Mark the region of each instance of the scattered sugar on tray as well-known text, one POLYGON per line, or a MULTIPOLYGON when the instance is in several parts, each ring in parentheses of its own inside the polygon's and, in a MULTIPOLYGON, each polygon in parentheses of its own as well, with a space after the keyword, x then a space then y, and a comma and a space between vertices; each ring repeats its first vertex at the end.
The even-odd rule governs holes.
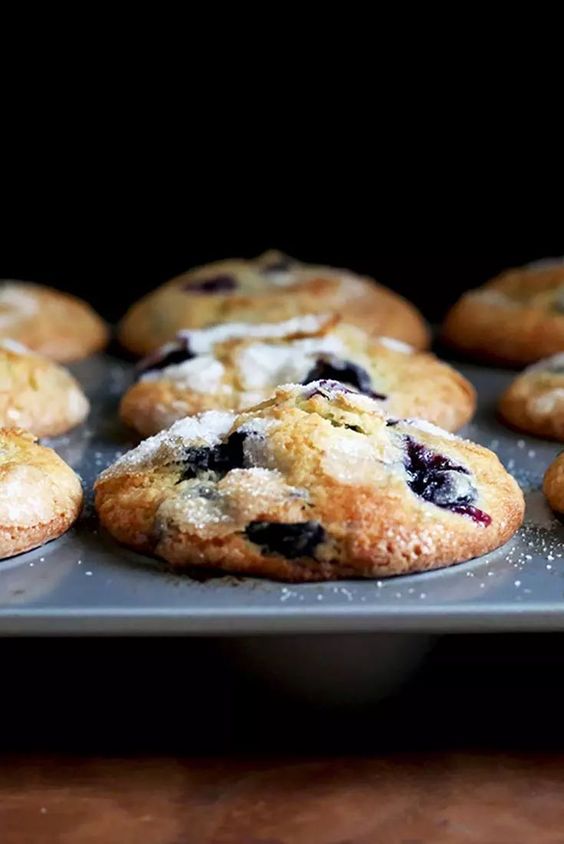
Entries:
POLYGON ((200 444, 211 446, 217 444, 222 436, 229 431, 235 418, 233 413, 218 411, 209 411, 194 417, 188 417, 175 423, 169 428, 141 442, 139 446, 125 454, 101 474, 100 478, 105 480, 132 471, 138 471, 158 465, 165 465, 172 462, 181 461, 187 445, 200 444))

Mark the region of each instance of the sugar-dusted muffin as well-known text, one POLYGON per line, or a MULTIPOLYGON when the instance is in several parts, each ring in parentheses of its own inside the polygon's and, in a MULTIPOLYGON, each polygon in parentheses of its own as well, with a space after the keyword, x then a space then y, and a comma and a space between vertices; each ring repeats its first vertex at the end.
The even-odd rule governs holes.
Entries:
POLYGON ((415 307, 397 294, 369 279, 357 275, 350 271, 300 263, 277 252, 268 252, 253 260, 236 259, 216 262, 187 272, 155 290, 133 305, 123 319, 119 331, 119 337, 123 345, 135 354, 145 355, 174 339, 178 331, 185 329, 198 329, 225 322, 273 323, 312 313, 337 313, 346 321, 363 329, 372 336, 385 335, 404 341, 417 348, 426 348, 429 342, 429 333, 424 321, 415 307))
POLYGON ((524 365, 552 355, 564 350, 564 259, 549 259, 506 271, 483 286, 465 293, 447 315, 443 330, 443 339, 453 347, 483 361, 513 365, 524 365))
POLYGON ((523 522, 524 497, 515 481, 505 470, 494 453, 424 422, 386 417, 379 402, 333 381, 318 381, 305 386, 281 386, 272 399, 238 416, 225 411, 211 411, 181 420, 122 457, 96 480, 95 502, 102 523, 117 540, 141 552, 157 555, 176 567, 201 566, 292 581, 310 581, 356 577, 383 577, 438 568, 479 556, 505 543, 523 522))
POLYGON ((431 354, 418 352, 399 341, 387 338, 371 338, 359 328, 340 322, 337 316, 310 315, 275 324, 227 323, 206 329, 180 332, 176 339, 139 364, 139 379, 123 396, 120 412, 123 421, 144 436, 153 434, 185 416, 212 409, 243 409, 267 399, 280 384, 293 382, 305 384, 321 378, 339 380, 358 391, 382 401, 382 408, 391 415, 421 417, 450 430, 456 430, 469 420, 475 410, 475 390, 463 376, 431 354))
POLYGON ((39 546, 61 535, 72 525, 80 513, 83 497, 80 480, 71 468, 51 449, 37 444, 32 434, 16 429, 2 428, 0 432, 0 558, 6 558, 39 546))
POLYGON ((0 341, 0 427, 17 427, 29 430, 38 436, 55 436, 63 433, 83 422, 89 412, 89 403, 77 381, 67 370, 48 359, 32 352, 14 341, 0 341))
POLYGON ((87 303, 72 295, 42 285, 22 281, 0 280, 0 339, 10 339, 18 341, 33 351, 60 362, 68 362, 83 358, 103 348, 108 340, 108 331, 104 322, 87 303))
POLYGON ((500 398, 499 407, 500 415, 510 426, 537 436, 564 441, 564 353, 560 353, 530 366, 517 376, 500 398))

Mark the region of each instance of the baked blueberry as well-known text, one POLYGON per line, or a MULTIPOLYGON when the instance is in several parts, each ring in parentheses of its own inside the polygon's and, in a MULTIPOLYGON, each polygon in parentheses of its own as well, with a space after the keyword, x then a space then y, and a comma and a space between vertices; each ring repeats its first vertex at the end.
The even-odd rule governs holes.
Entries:
POLYGON ((245 529, 245 533, 250 542, 262 547, 263 553, 278 554, 288 559, 295 559, 303 556, 313 557, 317 546, 325 540, 325 532, 323 528, 318 522, 310 521, 303 523, 288 524, 263 521, 256 521, 249 524, 245 529))
POLYGON ((326 398, 330 399, 335 395, 339 393, 352 393, 356 392, 338 381, 322 379, 315 382, 310 382, 314 385, 307 390, 304 391, 304 395, 309 398, 320 395, 326 398))
POLYGON ((332 355, 325 355, 318 358, 315 364, 302 383, 307 384, 314 381, 329 380, 342 382, 371 397, 377 399, 384 400, 386 396, 373 391, 371 378, 368 372, 362 367, 350 361, 344 360, 332 355))
POLYGON ((234 276, 227 274, 222 274, 199 281, 189 282, 182 287, 186 292, 200 294, 220 294, 232 292, 238 287, 238 282, 234 276))
POLYGON ((244 450, 244 443, 247 436, 246 432, 235 431, 226 441, 215 446, 209 447, 191 447, 186 449, 182 459, 182 475, 177 483, 197 477, 200 473, 212 472, 221 476, 234 469, 247 468, 244 450))
POLYGON ((471 505, 476 499, 477 493, 469 472, 466 468, 456 464, 448 458, 430 450, 410 437, 406 437, 406 457, 405 464, 408 474, 408 485, 415 494, 436 506, 471 516, 474 520, 488 525, 491 520, 489 516, 471 505))
POLYGON ((174 341, 162 347, 151 355, 147 357, 138 364, 136 368, 136 376, 139 377, 149 372, 162 370, 169 366, 183 363, 194 358, 195 354, 191 351, 188 337, 180 337, 174 341))

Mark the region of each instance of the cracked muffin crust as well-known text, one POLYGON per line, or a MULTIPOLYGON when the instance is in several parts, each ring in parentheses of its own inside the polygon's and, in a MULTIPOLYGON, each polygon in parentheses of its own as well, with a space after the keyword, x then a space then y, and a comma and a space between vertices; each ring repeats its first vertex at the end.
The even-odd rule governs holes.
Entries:
POLYGON ((464 294, 447 315, 443 329, 443 338, 452 347, 484 361, 513 365, 526 365, 564 350, 564 258, 535 262, 520 268, 507 270, 481 287, 464 294))
POLYGON ((83 497, 80 480, 73 470, 51 449, 38 444, 32 434, 16 429, 1 428, 0 433, 0 558, 6 558, 39 546, 58 537, 70 528, 80 513, 83 497))
POLYGON ((387 288, 347 270, 304 264, 272 250, 252 260, 235 259, 217 262, 191 270, 163 285, 134 304, 125 315, 119 329, 119 339, 126 348, 138 355, 145 355, 174 339, 179 330, 203 328, 220 323, 234 322, 273 323, 312 313, 335 313, 373 336, 384 334, 408 343, 416 348, 426 348, 429 344, 429 332, 422 317, 413 305, 387 288))
POLYGON ((23 281, 1 280, 0 285, 0 339, 11 339, 19 342, 34 351, 59 362, 69 362, 83 358, 103 348, 108 340, 108 331, 104 322, 86 302, 72 295, 41 285, 23 281))
POLYGON ((169 429, 145 441, 100 475, 95 486, 95 501, 100 520, 115 539, 139 551, 159 556, 175 567, 199 566, 296 582, 358 577, 379 577, 423 571, 471 559, 500 546, 510 538, 522 522, 524 506, 521 490, 493 453, 420 420, 402 420, 386 416, 377 400, 352 391, 339 382, 323 380, 304 385, 281 386, 272 398, 239 416, 225 411, 211 411, 179 421, 169 429))
POLYGON ((13 340, 0 341, 0 427, 17 427, 32 431, 36 436, 54 436, 64 433, 84 421, 89 411, 89 403, 77 381, 67 370, 48 359, 31 352, 13 340))
POLYGON ((399 341, 388 338, 370 338, 359 328, 339 322, 339 317, 307 315, 281 323, 267 324, 227 323, 206 329, 180 332, 174 340, 138 364, 138 381, 131 386, 122 399, 120 413, 123 422, 145 436, 153 434, 185 416, 212 409, 240 411, 268 398, 278 385, 291 382, 305 384, 318 379, 338 380, 364 394, 380 400, 384 411, 396 416, 422 417, 449 430, 457 430, 471 418, 476 404, 474 388, 463 376, 431 354, 418 352, 399 341))

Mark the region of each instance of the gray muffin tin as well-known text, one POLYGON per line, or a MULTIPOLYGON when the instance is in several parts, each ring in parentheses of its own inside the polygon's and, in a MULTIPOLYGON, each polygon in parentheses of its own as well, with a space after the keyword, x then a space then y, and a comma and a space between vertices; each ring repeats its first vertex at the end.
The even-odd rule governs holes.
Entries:
POLYGON ((381 581, 353 581, 308 585, 288 585, 265 580, 217 576, 202 580, 170 573, 158 562, 121 548, 99 530, 91 502, 91 487, 96 474, 132 445, 116 417, 118 399, 131 378, 131 365, 102 355, 72 367, 93 402, 89 422, 70 434, 48 442, 81 474, 87 494, 87 506, 77 525, 63 537, 41 548, 0 563, 0 634, 169 634, 234 635, 365 632, 418 632, 549 630, 564 629, 564 528, 548 509, 541 493, 542 475, 560 446, 512 432, 496 421, 495 401, 514 373, 466 365, 459 367, 478 389, 480 400, 478 415, 462 434, 495 450, 523 487, 527 501, 526 524, 505 547, 475 561, 439 571, 381 581))

